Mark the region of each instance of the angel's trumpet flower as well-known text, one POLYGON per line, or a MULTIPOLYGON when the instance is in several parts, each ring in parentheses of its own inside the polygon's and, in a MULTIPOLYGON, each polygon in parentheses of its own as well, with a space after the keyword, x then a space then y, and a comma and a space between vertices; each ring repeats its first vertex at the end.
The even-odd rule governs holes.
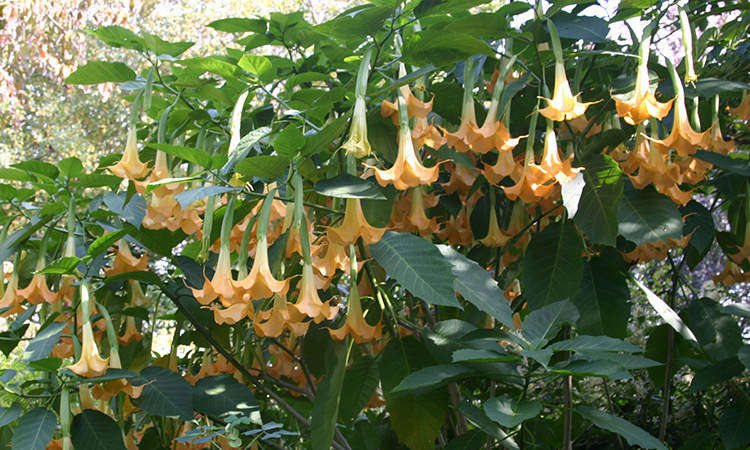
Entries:
POLYGON ((367 136, 366 99, 367 81, 369 74, 369 67, 372 51, 371 47, 366 50, 360 65, 360 69, 357 77, 357 81, 355 93, 356 98, 351 127, 350 136, 347 142, 341 146, 346 150, 346 155, 352 155, 357 158, 363 158, 371 154, 371 148, 367 136))
POLYGON ((140 161, 137 146, 137 135, 135 125, 129 128, 126 146, 122 159, 116 164, 109 167, 110 171, 117 176, 134 180, 145 177, 149 172, 148 165, 140 161))
POLYGON ((83 318, 82 329, 82 334, 81 355, 79 361, 74 364, 64 367, 82 377, 91 378, 103 375, 106 371, 109 365, 109 357, 105 359, 100 358, 89 317, 89 296, 87 283, 83 280, 80 287, 81 291, 81 309, 83 318))
POLYGON ((357 239, 361 237, 366 244, 372 244, 378 242, 382 237, 386 229, 372 227, 367 221, 362 210, 360 199, 354 198, 347 198, 344 218, 340 225, 328 229, 328 238, 330 242, 342 245, 347 245, 356 243, 357 239))

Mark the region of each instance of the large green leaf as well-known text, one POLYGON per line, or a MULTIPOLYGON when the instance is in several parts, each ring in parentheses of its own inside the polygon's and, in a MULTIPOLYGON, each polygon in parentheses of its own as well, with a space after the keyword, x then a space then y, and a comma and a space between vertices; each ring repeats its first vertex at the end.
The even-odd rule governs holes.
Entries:
POLYGON ((523 281, 529 309, 535 310, 558 301, 571 298, 579 291, 579 287, 583 274, 583 261, 582 256, 583 248, 581 238, 572 222, 568 221, 564 223, 558 222, 549 225, 540 232, 535 234, 529 243, 523 263, 523 281))
POLYGON ((22 359, 25 363, 40 359, 47 358, 57 343, 66 325, 66 322, 52 322, 35 336, 31 341, 24 352, 22 359))
POLYGON ((54 218, 51 214, 43 217, 34 223, 30 224, 8 236, 0 244, 0 262, 5 261, 18 250, 18 249, 28 238, 54 218))
POLYGON ((739 349, 737 355, 738 358, 748 370, 750 370, 750 346, 746 345, 739 349))
POLYGON ((205 72, 210 72, 221 76, 226 79, 237 79, 242 76, 242 69, 234 65, 212 57, 196 57, 192 58, 175 61, 175 63, 188 67, 201 70, 205 72))
POLYGON ((696 348, 701 348, 693 332, 667 303, 649 289, 642 283, 631 276, 631 279, 646 295, 649 302, 664 321, 677 331, 679 333, 696 348))
POLYGON ((97 410, 87 409, 74 417, 71 426, 71 440, 73 445, 76 450, 125 450, 126 448, 124 444, 121 431, 116 422, 109 416, 97 410))
POLYGON ((487 437, 484 432, 477 430, 470 430, 469 432, 454 438, 444 447, 444 450, 475 450, 482 447, 487 442, 487 437))
POLYGON ((695 330, 695 337, 706 352, 717 361, 726 359, 736 356, 743 344, 742 339, 742 331, 734 318, 722 312, 723 306, 717 301, 704 297, 691 302, 688 308, 688 315, 691 329, 695 330))
POLYGON ((750 442, 750 401, 739 395, 732 399, 732 403, 723 411, 719 421, 718 430, 725 447, 728 450, 743 448, 750 442))
POLYGON ((498 440, 502 446, 511 450, 519 450, 519 446, 515 442, 512 437, 509 437, 501 427, 491 420, 481 408, 465 400, 458 404, 458 411, 462 413, 472 425, 498 440))
POLYGON ((133 384, 144 385, 140 398, 132 400, 135 405, 152 415, 164 417, 175 417, 181 420, 190 420, 194 419, 193 408, 193 386, 179 374, 166 368, 155 366, 150 366, 141 371, 141 376, 139 380, 135 380, 133 384))
POLYGON ((145 32, 143 34, 143 41, 147 48, 156 56, 168 55, 172 57, 176 57, 183 53, 195 44, 187 41, 173 42, 168 42, 155 35, 145 32))
POLYGON ((179 194, 175 195, 175 199, 179 202, 182 208, 187 208, 187 206, 196 201, 214 195, 224 194, 228 192, 237 191, 241 190, 241 187, 208 186, 198 188, 186 191, 179 194))
POLYGON ((367 356, 362 356, 353 362, 346 371, 339 408, 340 417, 345 421, 350 421, 357 417, 357 416, 371 398, 379 384, 378 359, 367 356))
POLYGON ((618 209, 623 190, 622 171, 617 163, 610 157, 606 155, 596 155, 586 161, 583 176, 585 183, 578 206, 578 210, 573 218, 575 223, 586 236, 594 243, 615 246, 618 233, 618 209))
POLYGON ((353 198, 368 199, 385 200, 386 198, 382 192, 376 184, 369 180, 365 180, 350 174, 341 174, 332 178, 320 180, 316 183, 314 188, 316 192, 322 195, 339 198, 353 198))
POLYGON ((149 144, 149 146, 168 154, 175 156, 182 159, 199 165, 202 167, 210 169, 211 167, 211 156, 204 151, 196 148, 166 144, 149 144))
POLYGON ((311 427, 312 450, 329 450, 333 441, 338 414, 347 361, 348 347, 345 342, 335 342, 328 350, 326 360, 326 375, 318 387, 313 404, 311 427))
POLYGON ((88 85, 110 82, 125 82, 135 80, 136 76, 135 72, 122 62, 116 62, 92 61, 82 66, 79 66, 76 71, 70 74, 65 81, 67 84, 88 85))
POLYGON ((690 388, 690 393, 696 393, 710 387, 727 381, 741 374, 745 369, 744 365, 736 356, 720 361, 717 363, 703 368, 696 373, 692 381, 690 388))
POLYGON ((245 54, 238 62, 238 66, 259 78, 263 76, 267 72, 272 69, 272 65, 268 58, 259 55, 245 54))
POLYGON ((447 14, 466 11, 466 10, 489 2, 491 0, 421 0, 414 10, 416 17, 420 18, 428 15, 447 14))
POLYGON ((441 388, 420 396, 404 395, 396 396, 392 394, 392 390, 407 376, 427 366, 434 365, 435 361, 425 347, 418 341, 412 337, 401 339, 395 338, 391 340, 383 351, 379 366, 379 371, 381 375, 381 384, 386 402, 386 408, 391 417, 391 426, 396 432, 400 441, 404 443, 412 450, 434 450, 435 440, 439 434, 445 418, 445 413, 448 409, 449 398, 446 388, 441 388))
POLYGON ((560 15, 551 19, 557 28, 560 37, 567 38, 589 42, 602 43, 607 41, 607 36, 609 32, 609 27, 607 21, 599 17, 576 15, 560 15))
POLYGON ((638 245, 649 242, 665 241, 670 238, 677 239, 681 237, 684 224, 676 204, 668 197, 657 192, 651 186, 643 190, 636 190, 630 182, 626 182, 618 212, 619 232, 627 239, 638 245))
POLYGON ((549 348, 558 351, 591 352, 618 352, 639 353, 645 351, 636 346, 618 339, 604 336, 588 336, 584 335, 572 339, 554 343, 549 348))
POLYGON ((483 41, 475 37, 465 34, 441 30, 426 30, 410 35, 402 48, 402 61, 419 67, 431 64, 436 67, 443 67, 468 58, 474 55, 481 55, 494 56, 495 52, 483 41))
POLYGON ((583 359, 571 359, 566 362, 557 364, 549 372, 554 374, 567 375, 578 377, 603 377, 614 380, 632 379, 632 375, 628 372, 618 363, 609 359, 597 359, 590 361, 583 359))
POLYGON ((17 402, 12 403, 10 407, 0 407, 0 427, 4 426, 16 420, 23 412, 23 408, 20 403, 16 401, 17 402))
MULTIPOLYGON (((273 142, 273 146, 277 153, 288 158, 292 159, 298 154, 300 149, 304 146, 307 140, 301 130, 296 126, 290 124, 281 131, 273 142)), ((299 76, 305 75, 305 73, 298 75, 299 76)))
POLYGON ((130 230, 129 228, 123 228, 112 233, 108 233, 96 239, 89 247, 87 251, 88 257, 93 258, 108 250, 115 242, 129 234, 130 230))
POLYGON ((235 148, 229 153, 227 161, 221 168, 220 172, 222 175, 226 175, 232 171, 239 162, 246 158, 251 149, 257 146, 261 140, 265 138, 272 130, 268 127, 260 127, 243 136, 242 138, 235 148))
POLYGON ((349 124, 350 113, 347 113, 337 119, 315 134, 307 138, 307 141, 300 154, 304 157, 309 157, 321 152, 329 147, 345 131, 349 124))
POLYGON ((25 161, 11 165, 12 167, 41 175, 50 180, 55 180, 59 174, 59 170, 54 164, 33 160, 25 161))
POLYGON ((143 51, 144 47, 142 39, 132 31, 123 27, 116 25, 112 25, 108 26, 101 26, 94 30, 86 31, 95 36, 111 47, 120 48, 124 48, 134 50, 143 51))
POLYGON ((428 391, 460 379, 466 378, 472 373, 472 369, 458 364, 429 366, 412 373, 404 378, 391 392, 418 391, 422 392, 426 390, 428 391))
POLYGON ((252 391, 249 387, 238 382, 233 376, 226 374, 206 377, 198 380, 193 391, 193 408, 201 414, 217 417, 221 417, 226 414, 251 417, 258 421, 260 420, 258 404, 252 391))
POLYGON ((603 352, 601 353, 589 353, 581 354, 581 358, 589 361, 606 360, 611 361, 617 364, 625 370, 632 370, 649 368, 662 365, 663 364, 648 358, 629 354, 603 352))
POLYGON ((247 158, 239 162, 234 168, 236 172, 242 175, 244 180, 248 180, 254 177, 273 179, 277 178, 284 174, 290 162, 287 157, 280 155, 261 155, 247 158))
POLYGON ((382 29, 385 20, 393 14, 393 8, 389 7, 364 4, 352 8, 329 21, 321 24, 315 27, 316 32, 345 41, 360 42, 370 35, 373 36, 382 29))
POLYGON ((234 33, 243 33, 247 32, 260 33, 264 33, 267 29, 267 25, 266 20, 235 17, 233 18, 229 18, 217 20, 210 23, 206 26, 213 28, 218 31, 234 33))
POLYGON ((584 272, 580 287, 580 292, 570 300, 578 309, 582 315, 577 324, 577 331, 582 334, 623 338, 627 336, 627 327, 631 311, 630 302, 630 292, 624 275, 619 271, 611 260, 600 257, 594 257, 589 261, 584 259, 584 272))
POLYGON ((477 263, 446 245, 437 245, 438 249, 452 266, 452 272, 456 277, 454 289, 477 308, 493 317, 506 327, 513 329, 512 312, 509 305, 497 283, 488 272, 477 263))
POLYGON ((710 152, 703 150, 699 150, 692 156, 710 163, 718 167, 738 174, 746 177, 750 176, 750 166, 749 168, 747 159, 741 159, 745 154, 738 154, 738 159, 727 155, 722 155, 714 152, 710 152))
POLYGON ((452 266, 441 254, 434 244, 419 237, 408 233, 399 233, 388 231, 379 242, 370 246, 372 255, 391 277, 395 278, 401 285, 413 294, 430 304, 455 307, 461 308, 454 291, 454 283, 455 277, 452 272, 452 266))
POLYGON ((50 441, 51 441, 56 429, 57 419, 54 412, 45 408, 38 407, 28 412, 20 418, 14 430, 12 445, 12 450, 45 450, 50 441))
POLYGON ((488 417, 503 426, 510 428, 520 424, 524 421, 537 416, 542 411, 542 405, 540 401, 533 401, 523 400, 519 401, 504 396, 502 397, 494 397, 487 400, 484 404, 484 410, 488 417))
POLYGON ((574 410, 586 419, 594 423, 597 427, 602 428, 621 435, 631 445, 647 449, 667 450, 667 447, 662 443, 642 429, 623 419, 594 408, 583 406, 579 406, 574 410))
POLYGON ((569 301, 562 301, 548 305, 541 309, 532 312, 524 319, 522 329, 523 336, 530 342, 546 342, 554 338, 564 324, 575 324, 580 316, 579 312, 575 306, 569 301))

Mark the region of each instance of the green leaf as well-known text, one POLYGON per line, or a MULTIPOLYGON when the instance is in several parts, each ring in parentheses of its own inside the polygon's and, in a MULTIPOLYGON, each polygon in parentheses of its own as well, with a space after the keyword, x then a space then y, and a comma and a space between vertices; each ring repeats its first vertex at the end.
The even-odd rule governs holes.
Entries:
POLYGON ((314 190, 319 194, 331 197, 344 198, 355 198, 366 199, 385 200, 386 198, 376 184, 369 180, 365 180, 350 174, 341 174, 331 178, 318 181, 315 185, 314 190))
POLYGON ((606 360, 611 361, 617 364, 625 370, 633 370, 649 368, 662 365, 663 364, 648 358, 628 354, 612 353, 586 353, 579 356, 583 359, 590 361, 606 360))
POLYGON ((618 339, 604 336, 585 336, 579 336, 573 339, 554 343, 549 348, 558 351, 591 352, 618 352, 639 353, 645 351, 636 346, 618 339))
POLYGON ((193 401, 194 409, 200 413, 209 416, 222 417, 228 414, 254 418, 256 422, 260 420, 258 403, 250 387, 240 383, 232 376, 227 373, 203 378, 198 380, 193 391, 193 401))
POLYGON ((555 365, 554 370, 548 371, 553 374, 568 375, 581 378, 586 377, 605 377, 614 380, 630 379, 633 376, 620 365, 612 360, 604 359, 589 361, 580 359, 570 360, 566 363, 555 365))
POLYGON ((16 420, 23 412, 23 408, 20 403, 16 401, 17 402, 12 403, 10 407, 6 408, 4 407, 0 407, 0 427, 7 425, 16 420))
POLYGON ((242 187, 205 186, 200 188, 194 189, 175 195, 175 198, 184 210, 187 206, 196 201, 210 196, 222 194, 229 192, 242 190, 242 187))
POLYGON ((444 448, 444 450, 475 450, 483 447, 483 445, 487 442, 487 438, 486 434, 478 430, 472 430, 462 435, 460 435, 452 439, 444 448))
POLYGON ((348 345, 344 342, 334 342, 327 352, 326 375, 318 387, 313 404, 311 426, 312 450, 327 450, 331 448, 338 417, 339 406, 345 375, 348 351, 348 345))
POLYGON ((36 182, 38 178, 21 170, 10 168, 0 168, 0 179, 15 181, 26 182, 36 182))
POLYGON ((14 429, 12 445, 12 450, 45 450, 47 446, 51 441, 54 434, 57 422, 56 416, 54 412, 45 408, 38 407, 28 412, 20 418, 17 425, 14 429))
POLYGON ((745 317, 750 317, 750 304, 742 303, 731 303, 725 306, 724 306, 721 312, 724 314, 737 315, 745 317))
POLYGON ((627 328, 631 313, 630 298, 630 291, 625 277, 616 267, 611 260, 601 257, 594 257, 590 261, 584 260, 584 272, 580 287, 580 293, 574 296, 571 301, 578 309, 581 314, 577 327, 578 333, 599 336, 604 335, 619 338, 625 338, 627 334, 627 328))
POLYGON ((32 361, 27 363, 27 367, 36 370, 47 372, 55 373, 62 365, 62 359, 57 357, 50 357, 32 361))
POLYGON ((30 172, 41 175, 51 180, 55 180, 59 174, 59 169, 54 165, 46 162, 31 160, 18 163, 12 165, 12 167, 30 172))
POLYGON ((740 349, 739 350, 737 356, 738 358, 749 371, 750 369, 750 346, 745 345, 740 349))
POLYGON ((226 175, 232 171, 239 162, 246 158, 250 150, 254 147, 271 132, 271 128, 267 127, 260 127, 245 135, 240 141, 235 149, 230 152, 227 162, 222 167, 220 171, 221 175, 226 175))
POLYGON ((325 22, 315 27, 314 30, 319 33, 324 35, 345 41, 360 42, 368 36, 375 36, 376 33, 382 30, 384 22, 393 14, 393 8, 389 7, 382 7, 365 4, 366 5, 359 5, 349 9, 332 20, 325 22))
POLYGON ((298 154, 300 149, 304 146, 307 141, 301 130, 297 127, 292 125, 289 125, 282 130, 273 142, 273 146, 277 153, 288 158, 293 158, 298 154))
POLYGON ((131 229, 124 228, 111 233, 106 234, 96 239, 89 247, 87 253, 89 257, 93 258, 106 251, 116 242, 120 239, 128 235, 131 229))
POLYGON ((692 434, 678 450, 713 450, 718 439, 718 435, 714 432, 712 432, 705 430, 692 434))
POLYGON ((582 256, 583 248, 581 238, 572 222, 568 221, 564 223, 559 222, 551 224, 538 233, 534 234, 528 246, 523 263, 523 281, 529 309, 535 310, 558 301, 573 297, 578 291, 583 275, 583 261, 582 256))
POLYGON ((350 116, 350 112, 338 118, 317 133, 307 138, 307 142, 303 148, 301 154, 304 157, 309 157, 321 152, 329 147, 345 131, 348 126, 350 116))
POLYGON ((160 187, 172 184, 182 184, 189 183, 197 181, 201 182, 205 181, 204 177, 200 176, 189 176, 191 177, 169 178, 165 178, 155 182, 149 182, 146 188, 145 194, 148 194, 160 187))
POLYGON ((97 174, 93 174, 83 174, 79 175, 77 179, 78 183, 81 187, 91 188, 106 187, 110 187, 118 184, 123 180, 115 175, 97 174))
POLYGON ((697 339, 692 331, 669 305, 645 286, 644 284, 632 277, 631 276, 631 281, 637 285, 646 295, 649 302, 651 304, 662 319, 679 333, 696 348, 701 349, 697 339))
POLYGON ((684 224, 676 204, 668 197, 657 192, 651 187, 641 190, 635 189, 630 182, 626 182, 618 212, 619 232, 627 239, 638 245, 648 242, 666 241, 668 239, 680 239, 684 224))
POLYGON ((489 2, 491 0, 421 0, 414 11, 417 18, 419 18, 430 15, 444 14, 448 14, 456 12, 461 12, 473 7, 484 4, 489 2))
POLYGON ((454 289, 462 296, 480 310, 488 314, 510 329, 514 329, 511 310, 508 302, 496 282, 489 273, 477 263, 471 260, 462 254, 445 245, 438 245, 437 248, 452 266, 452 272, 455 276, 454 289))
MULTIPOLYGON (((291 92, 293 88, 301 84, 303 84, 318 81, 327 81, 331 79, 330 75, 324 73, 314 72, 304 72, 293 76, 286 80, 284 87, 286 91, 291 92)), ((298 132, 300 130, 296 127, 292 127, 292 128, 297 128, 298 132)), ((290 127, 286 127, 285 130, 290 127)))
POLYGON ((266 58, 262 56, 249 54, 244 54, 237 64, 237 65, 243 69, 259 78, 260 78, 267 72, 273 68, 271 62, 266 58))
POLYGON ((46 327, 37 333, 37 334, 30 342, 24 352, 22 359, 24 363, 47 358, 57 343, 66 325, 66 322, 52 322, 46 327))
POLYGON ((594 243, 615 246, 618 233, 618 208, 623 189, 622 171, 619 166, 611 157, 604 155, 596 155, 586 161, 583 176, 585 183, 576 214, 572 218, 581 231, 594 243))
POLYGON ((194 58, 186 59, 175 61, 175 63, 188 67, 219 75, 226 79, 233 80, 239 79, 242 75, 242 69, 234 65, 212 57, 196 57, 194 58))
POLYGON ((471 369, 458 364, 448 364, 444 365, 429 366, 412 373, 404 378, 391 392, 393 393, 418 390, 421 392, 428 392, 436 388, 460 379, 467 378, 474 371, 471 369))
POLYGON ((589 42, 600 43, 607 42, 607 36, 609 32, 609 27, 607 21, 598 17, 577 15, 555 16, 552 20, 557 28, 559 36, 563 38, 568 38, 577 40, 581 39, 585 42, 589 42))
MULTIPOLYGON (((419 69, 399 78, 386 87, 374 93, 370 94, 371 97, 379 97, 404 85, 410 84, 412 82, 427 75, 436 70, 436 67, 431 64, 427 64, 419 69)), ((457 154, 468 158, 467 155, 457 152, 457 154)), ((368 119, 368 129, 371 128, 369 123, 368 119)), ((382 117, 378 114, 378 118, 382 117)))
POLYGON ((237 17, 235 18, 229 18, 217 20, 210 23, 206 26, 213 28, 218 31, 233 33, 243 33, 247 32, 258 33, 264 33, 267 29, 267 24, 265 20, 259 19, 241 18, 237 17))
POLYGON ((65 83, 69 84, 84 85, 89 85, 110 82, 115 82, 120 83, 135 80, 136 76, 135 72, 123 63, 116 62, 93 61, 81 66, 79 66, 76 71, 72 73, 66 78, 65 83))
POLYGON ((462 413, 472 425, 498 440, 499 444, 510 450, 520 450, 513 438, 508 436, 497 424, 490 419, 482 409, 466 400, 458 404, 458 411, 462 413))
POLYGON ((688 204, 680 208, 680 212, 685 218, 685 225, 682 233, 684 236, 691 235, 690 241, 690 245, 694 246, 699 252, 702 252, 710 247, 714 241, 715 233, 715 226, 712 214, 707 208, 695 200, 691 200, 688 204))
POLYGON ((168 154, 175 156, 182 159, 199 165, 202 167, 210 169, 212 167, 211 162, 211 156, 206 152, 196 148, 180 146, 168 144, 149 144, 149 146, 168 154))
POLYGON ((443 30, 453 32, 458 32, 477 37, 500 37, 507 31, 508 25, 508 21, 502 14, 494 13, 479 13, 477 14, 472 14, 462 18, 444 22, 446 24, 443 30))
POLYGON ((692 156, 712 164, 717 167, 733 172, 746 177, 750 176, 750 168, 747 159, 735 158, 729 156, 703 150, 699 150, 692 155, 692 156))
POLYGON ((56 260, 51 263, 47 264, 43 269, 36 273, 42 274, 49 275, 57 275, 74 274, 76 268, 81 261, 78 257, 63 257, 57 260, 56 260))
POLYGON ((483 55, 494 57, 496 53, 486 43, 475 37, 465 34, 440 30, 425 30, 411 35, 406 40, 402 49, 402 61, 407 64, 411 64, 419 67, 431 64, 436 67, 443 67, 468 58, 473 55, 483 55))
POLYGON ((452 272, 452 266, 441 254, 434 244, 412 234, 388 231, 378 243, 370 245, 372 255, 391 277, 397 280, 401 286, 409 290, 412 294, 430 304, 461 308, 454 291, 454 285, 455 277, 452 272))
POLYGON ((510 355, 489 349, 458 349, 453 354, 453 362, 510 362, 520 360, 517 356, 510 355))
POLYGON ((395 338, 390 340, 383 352, 379 366, 382 387, 386 402, 386 408, 391 417, 391 426, 396 432, 400 441, 407 445, 411 450, 435 450, 435 440, 440 433, 448 407, 449 398, 446 387, 418 396, 409 395, 393 396, 392 391, 406 376, 423 368, 436 364, 423 344, 410 336, 402 339, 395 338))
POLYGON ((725 447, 728 450, 737 449, 746 446, 750 441, 750 402, 742 397, 738 396, 732 399, 732 403, 723 411, 719 421, 718 430, 725 447))
POLYGON ((378 386, 380 382, 378 368, 379 359, 367 356, 363 356, 354 361, 346 371, 339 408, 339 414, 343 421, 348 422, 355 419, 370 399, 378 386))
POLYGON ((71 426, 71 440, 73 445, 76 450, 126 450, 123 440, 123 436, 117 423, 109 416, 95 409, 85 409, 73 418, 71 426))
POLYGON ((522 329, 523 336, 530 342, 537 341, 548 341, 555 337, 564 323, 574 325, 580 316, 576 307, 570 302, 566 300, 548 305, 541 309, 533 311, 524 319, 522 329))
POLYGON ((524 421, 535 417, 542 411, 542 405, 540 401, 533 401, 523 400, 519 401, 504 396, 502 397, 494 397, 487 400, 484 404, 484 410, 488 417, 503 426, 510 428, 520 424, 524 421))
POLYGON ((83 169, 83 164, 78 158, 74 157, 69 157, 60 161, 58 164, 59 169, 63 172, 63 174, 69 178, 73 178, 77 176, 82 173, 83 169))
POLYGON ((718 362, 718 363, 711 365, 699 370, 695 375, 690 386, 690 393, 694 394, 700 391, 730 380, 735 377, 741 375, 745 368, 744 364, 735 356, 718 362))
POLYGON ((247 158, 239 162, 235 167, 235 171, 243 176, 243 179, 248 180, 253 177, 272 179, 276 179, 283 175, 289 165, 290 161, 287 157, 280 155, 261 155, 247 158))
POLYGON ((53 215, 49 215, 43 217, 37 221, 13 233, 0 243, 0 262, 5 261, 13 254, 14 254, 23 243, 39 229, 53 219, 53 215))
POLYGON ((194 45, 194 43, 185 41, 175 42, 174 43, 165 41, 159 37, 150 33, 144 32, 143 35, 143 41, 146 46, 155 56, 168 55, 172 57, 176 57, 183 53, 194 45))
POLYGON ((111 25, 109 26, 102 26, 92 31, 87 31, 87 33, 94 35, 110 47, 132 49, 130 50, 144 51, 144 46, 142 40, 137 34, 130 30, 117 25, 111 25))
POLYGON ((750 84, 736 80, 719 79, 709 77, 705 78, 701 77, 694 84, 692 83, 685 88, 685 93, 687 98, 693 98, 698 96, 708 98, 728 92, 741 92, 744 90, 750 90, 750 84))
POLYGON ((705 297, 691 301, 688 310, 688 315, 691 329, 695 330, 695 337, 705 351, 715 360, 724 360, 735 356, 743 344, 742 339, 742 331, 734 318, 722 312, 723 308, 720 302, 705 297))
POLYGON ((141 377, 134 381, 134 385, 144 385, 141 397, 132 401, 135 405, 152 415, 164 417, 175 417, 181 420, 190 420, 194 419, 193 408, 193 399, 192 392, 194 388, 181 375, 166 368, 155 366, 145 368, 141 373, 141 377))
POLYGON ((666 446, 642 429, 623 419, 591 407, 584 406, 580 406, 574 409, 587 420, 590 420, 596 426, 618 434, 625 438, 630 445, 637 446, 646 449, 668 450, 666 446))

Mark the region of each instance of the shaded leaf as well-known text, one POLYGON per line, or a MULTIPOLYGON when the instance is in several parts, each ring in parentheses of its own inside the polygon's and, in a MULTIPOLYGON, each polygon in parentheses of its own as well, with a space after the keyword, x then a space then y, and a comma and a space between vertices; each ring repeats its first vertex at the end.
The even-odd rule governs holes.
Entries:
POLYGON ((211 168, 211 156, 204 151, 196 148, 166 144, 149 144, 149 146, 168 154, 172 155, 187 161, 192 162, 206 168, 211 168))
POLYGON ((585 42, 594 42, 599 43, 606 42, 609 31, 609 27, 607 21, 599 17, 576 15, 559 15, 551 19, 557 28, 559 36, 563 38, 568 38, 577 40, 581 39, 585 42))
POLYGON ((595 257, 590 260, 584 260, 584 272, 580 287, 580 292, 570 300, 579 310, 581 317, 576 325, 579 333, 599 336, 603 335, 620 338, 625 338, 627 334, 627 327, 631 311, 630 302, 630 291, 625 277, 608 258, 595 257))
POLYGON ((536 341, 548 341, 555 337, 561 328, 563 324, 575 324, 580 316, 576 307, 570 302, 566 300, 548 305, 541 309, 532 312, 523 320, 522 331, 524 337, 531 342, 536 341))
POLYGON ((429 366, 412 373, 404 378, 391 392, 393 393, 406 391, 419 390, 423 392, 426 390, 431 390, 435 388, 466 377, 472 372, 472 369, 456 364, 429 366))
POLYGON ((502 397, 494 397, 487 400, 484 404, 484 410, 488 417, 503 426, 510 428, 520 424, 524 421, 537 416, 542 411, 542 405, 540 401, 533 401, 523 400, 519 401, 504 396, 502 397))
POLYGON ((723 306, 718 302, 704 297, 691 302, 688 308, 688 315, 691 329, 695 330, 695 337, 706 352, 716 360, 724 360, 735 356, 743 344, 742 339, 742 332, 735 319, 729 315, 723 314, 723 306))
POLYGON ((457 408, 467 419, 471 423, 477 428, 498 440, 502 446, 511 450, 519 450, 519 446, 515 442, 512 437, 509 437, 496 423, 491 420, 481 408, 465 400, 460 403, 457 408))
POLYGON ((71 426, 71 441, 76 450, 126 450, 120 429, 116 422, 109 416, 95 409, 85 409, 73 418, 71 426))
POLYGON ((0 407, 0 427, 7 425, 16 420, 23 412, 23 408, 20 403, 16 401, 17 402, 12 403, 10 407, 0 407))
POLYGON ((66 325, 66 322, 53 322, 37 333, 37 335, 32 339, 24 352, 22 359, 24 363, 45 358, 47 358, 57 343, 66 325))
POLYGON ((350 421, 354 419, 369 401, 379 384, 378 359, 367 356, 363 356, 354 361, 346 371, 344 381, 339 408, 340 417, 345 421, 350 421))
POLYGON ((371 181, 362 179, 350 174, 341 174, 332 178, 320 180, 316 183, 314 188, 317 193, 330 197, 345 198, 353 198, 368 199, 385 200, 386 198, 376 184, 371 181))
POLYGON ((218 417, 222 417, 227 414, 251 417, 256 414, 259 421, 259 407, 254 395, 250 388, 240 383, 232 376, 227 373, 203 378, 198 380, 193 391, 193 404, 196 411, 203 414, 218 417))
POLYGON ((656 242, 660 240, 677 239, 681 237, 684 224, 676 204, 668 197, 657 192, 651 186, 643 190, 637 190, 627 181, 618 210, 619 232, 627 239, 638 245, 648 242, 656 242))
POLYGON ((727 450, 735 449, 746 446, 750 441, 750 402, 740 396, 733 398, 731 403, 722 413, 718 427, 719 434, 727 450))
POLYGON ((579 336, 573 339, 557 342, 549 346, 549 348, 559 351, 590 352, 620 352, 637 353, 645 351, 636 346, 620 340, 604 336, 579 336))
POLYGON ((12 445, 12 450, 45 450, 52 438, 56 429, 57 419, 54 412, 45 408, 38 407, 28 412, 19 419, 18 423, 14 429, 12 445))
POLYGON ((696 393, 705 389, 727 381, 741 374, 745 369, 744 364, 736 357, 732 357, 706 367, 698 371, 695 375, 690 386, 690 393, 696 393))
MULTIPOLYGON (((226 175, 231 172, 240 161, 246 158, 250 150, 254 147, 271 132, 271 128, 267 127, 260 127, 245 135, 230 153, 226 162, 221 168, 220 172, 222 175, 226 175)), ((212 163, 215 169, 217 164, 212 163)), ((214 155, 215 158, 218 155, 214 155)))
POLYGON ((343 342, 335 342, 328 350, 326 365, 326 374, 318 388, 313 403, 311 426, 312 450, 329 450, 332 444, 338 416, 339 406, 345 374, 348 351, 348 346, 343 342))
POLYGON ((264 33, 267 29, 267 24, 265 20, 236 17, 234 18, 229 18, 217 20, 209 23, 207 26, 212 28, 218 31, 234 33, 243 33, 247 32, 260 33, 264 33))
POLYGON ((248 180, 253 177, 273 179, 278 178, 283 175, 289 165, 290 161, 287 157, 280 155, 261 155, 247 158, 239 162, 234 168, 237 173, 243 175, 243 179, 248 180))
POLYGON ((583 173, 585 184, 578 207, 578 211, 575 216, 571 216, 578 227, 593 243, 615 246, 619 228, 618 219, 618 209, 623 190, 622 171, 619 166, 611 157, 604 155, 596 155, 586 161, 583 173))
POLYGON ((141 377, 132 383, 145 386, 139 399, 133 399, 133 404, 152 415, 164 417, 175 417, 181 420, 192 420, 194 416, 193 411, 193 398, 192 394, 193 388, 181 375, 166 368, 155 366, 145 368, 141 373, 141 377))
POLYGON ((474 55, 481 55, 494 56, 495 52, 483 41, 475 37, 465 34, 440 30, 425 30, 411 35, 406 40, 402 49, 402 61, 407 64, 411 64, 419 67, 431 64, 437 67, 443 67, 468 58, 474 55))
POLYGON ((594 423, 597 427, 602 428, 621 435, 631 445, 647 449, 667 450, 666 446, 655 438, 642 429, 623 419, 604 412, 598 409, 585 406, 579 406, 574 410, 586 419, 594 423))
POLYGON ((336 119, 315 134, 307 138, 307 142, 302 149, 301 154, 304 157, 309 157, 323 151, 333 144, 336 139, 340 137, 349 124, 350 112, 336 119))

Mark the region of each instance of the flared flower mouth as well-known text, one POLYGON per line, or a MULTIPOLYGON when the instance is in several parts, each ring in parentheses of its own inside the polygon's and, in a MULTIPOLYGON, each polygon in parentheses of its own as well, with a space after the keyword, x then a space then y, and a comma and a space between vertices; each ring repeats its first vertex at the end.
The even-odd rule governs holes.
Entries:
POLYGON ((82 335, 81 356, 78 362, 72 365, 65 367, 78 375, 82 377, 89 378, 99 377, 105 373, 109 365, 109 357, 105 359, 101 358, 93 335, 93 331, 90 322, 83 323, 82 335))
POLYGON ((350 135, 348 141, 341 146, 346 150, 346 155, 352 155, 357 158, 363 158, 369 156, 372 151, 367 136, 366 103, 364 97, 357 97, 355 104, 350 135))
POLYGON ((141 179, 149 173, 149 169, 146 163, 140 162, 137 146, 137 136, 135 126, 129 129, 125 150, 122 159, 116 164, 109 167, 110 171, 114 174, 122 178, 127 178, 133 180, 141 179))
POLYGON ((577 100, 580 94, 573 96, 571 90, 565 71, 564 64, 559 60, 555 65, 555 81, 554 94, 552 99, 548 99, 544 98, 548 104, 546 108, 539 110, 542 115, 554 121, 571 120, 584 114, 588 106, 596 102, 581 103, 577 100))

